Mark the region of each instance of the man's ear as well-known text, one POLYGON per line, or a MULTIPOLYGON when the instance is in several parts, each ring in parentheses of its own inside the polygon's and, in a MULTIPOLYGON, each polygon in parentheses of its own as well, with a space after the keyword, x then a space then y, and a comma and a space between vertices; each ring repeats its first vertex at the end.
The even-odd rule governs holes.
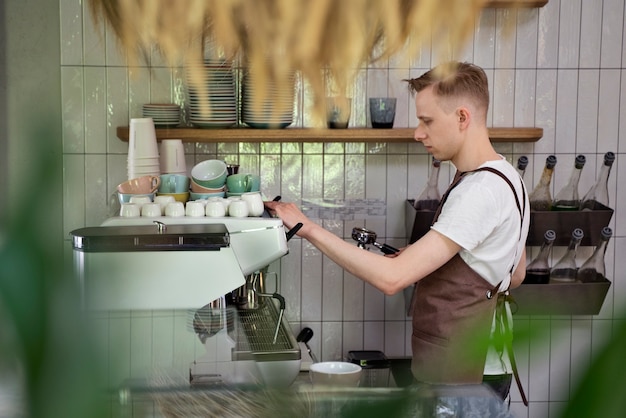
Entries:
POLYGON ((458 119, 459 127, 462 129, 466 129, 469 124, 471 118, 471 114, 467 108, 463 107, 459 107, 456 111, 457 121, 458 119))

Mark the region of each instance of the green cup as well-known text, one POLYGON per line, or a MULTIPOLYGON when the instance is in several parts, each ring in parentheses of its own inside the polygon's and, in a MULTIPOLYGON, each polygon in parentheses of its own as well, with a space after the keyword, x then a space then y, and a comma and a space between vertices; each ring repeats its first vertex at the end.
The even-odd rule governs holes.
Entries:
POLYGON ((245 174, 242 173, 238 174, 229 175, 226 180, 226 184, 229 192, 232 193, 244 193, 249 192, 260 191, 260 176, 252 174, 245 174))

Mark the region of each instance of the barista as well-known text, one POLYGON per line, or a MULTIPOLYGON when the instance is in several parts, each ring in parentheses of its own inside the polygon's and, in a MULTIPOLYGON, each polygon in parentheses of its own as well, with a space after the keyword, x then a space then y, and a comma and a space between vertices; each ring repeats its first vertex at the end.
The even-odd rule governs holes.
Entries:
POLYGON ((501 351, 491 349, 487 354, 499 294, 519 285, 525 276, 525 244, 529 221, 529 207, 525 187, 514 167, 495 151, 490 141, 486 123, 489 100, 488 81, 483 69, 472 64, 452 62, 440 66, 407 83, 414 94, 418 125, 413 136, 438 160, 451 162, 458 170, 455 179, 442 199, 436 218, 429 232, 394 257, 384 257, 378 254, 361 250, 308 219, 294 203, 266 202, 266 206, 272 214, 281 218, 288 229, 302 222, 298 235, 308 240, 341 267, 388 295, 392 295, 414 284, 412 347, 413 351, 412 372, 417 381, 429 384, 481 384, 484 370, 510 377, 510 367, 501 351))

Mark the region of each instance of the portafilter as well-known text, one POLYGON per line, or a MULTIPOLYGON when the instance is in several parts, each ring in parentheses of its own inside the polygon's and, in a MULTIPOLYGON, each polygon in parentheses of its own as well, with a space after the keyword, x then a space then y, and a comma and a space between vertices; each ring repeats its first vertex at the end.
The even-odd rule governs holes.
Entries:
POLYGON ((398 249, 387 244, 381 244, 376 241, 377 235, 375 232, 365 228, 359 227, 355 227, 352 231, 352 238, 357 242, 357 247, 364 249, 368 249, 367 245, 370 244, 374 246, 380 250, 385 254, 394 254, 400 251, 398 249))

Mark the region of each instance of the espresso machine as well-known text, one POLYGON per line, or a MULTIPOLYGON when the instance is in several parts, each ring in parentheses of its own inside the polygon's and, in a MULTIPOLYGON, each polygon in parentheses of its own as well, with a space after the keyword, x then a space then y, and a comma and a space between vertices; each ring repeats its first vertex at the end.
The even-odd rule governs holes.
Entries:
POLYGON ((279 293, 278 279, 273 293, 266 293, 267 266, 288 253, 287 242, 299 227, 286 232, 281 219, 261 217, 235 218, 184 217, 173 218, 113 217, 98 226, 78 229, 71 232, 72 237, 74 270, 81 290, 83 309, 92 311, 149 310, 185 310, 189 311, 188 328, 204 346, 205 352, 190 362, 189 381, 190 385, 229 383, 262 383, 288 387, 299 372, 301 357, 300 347, 284 317, 285 301, 279 293))

